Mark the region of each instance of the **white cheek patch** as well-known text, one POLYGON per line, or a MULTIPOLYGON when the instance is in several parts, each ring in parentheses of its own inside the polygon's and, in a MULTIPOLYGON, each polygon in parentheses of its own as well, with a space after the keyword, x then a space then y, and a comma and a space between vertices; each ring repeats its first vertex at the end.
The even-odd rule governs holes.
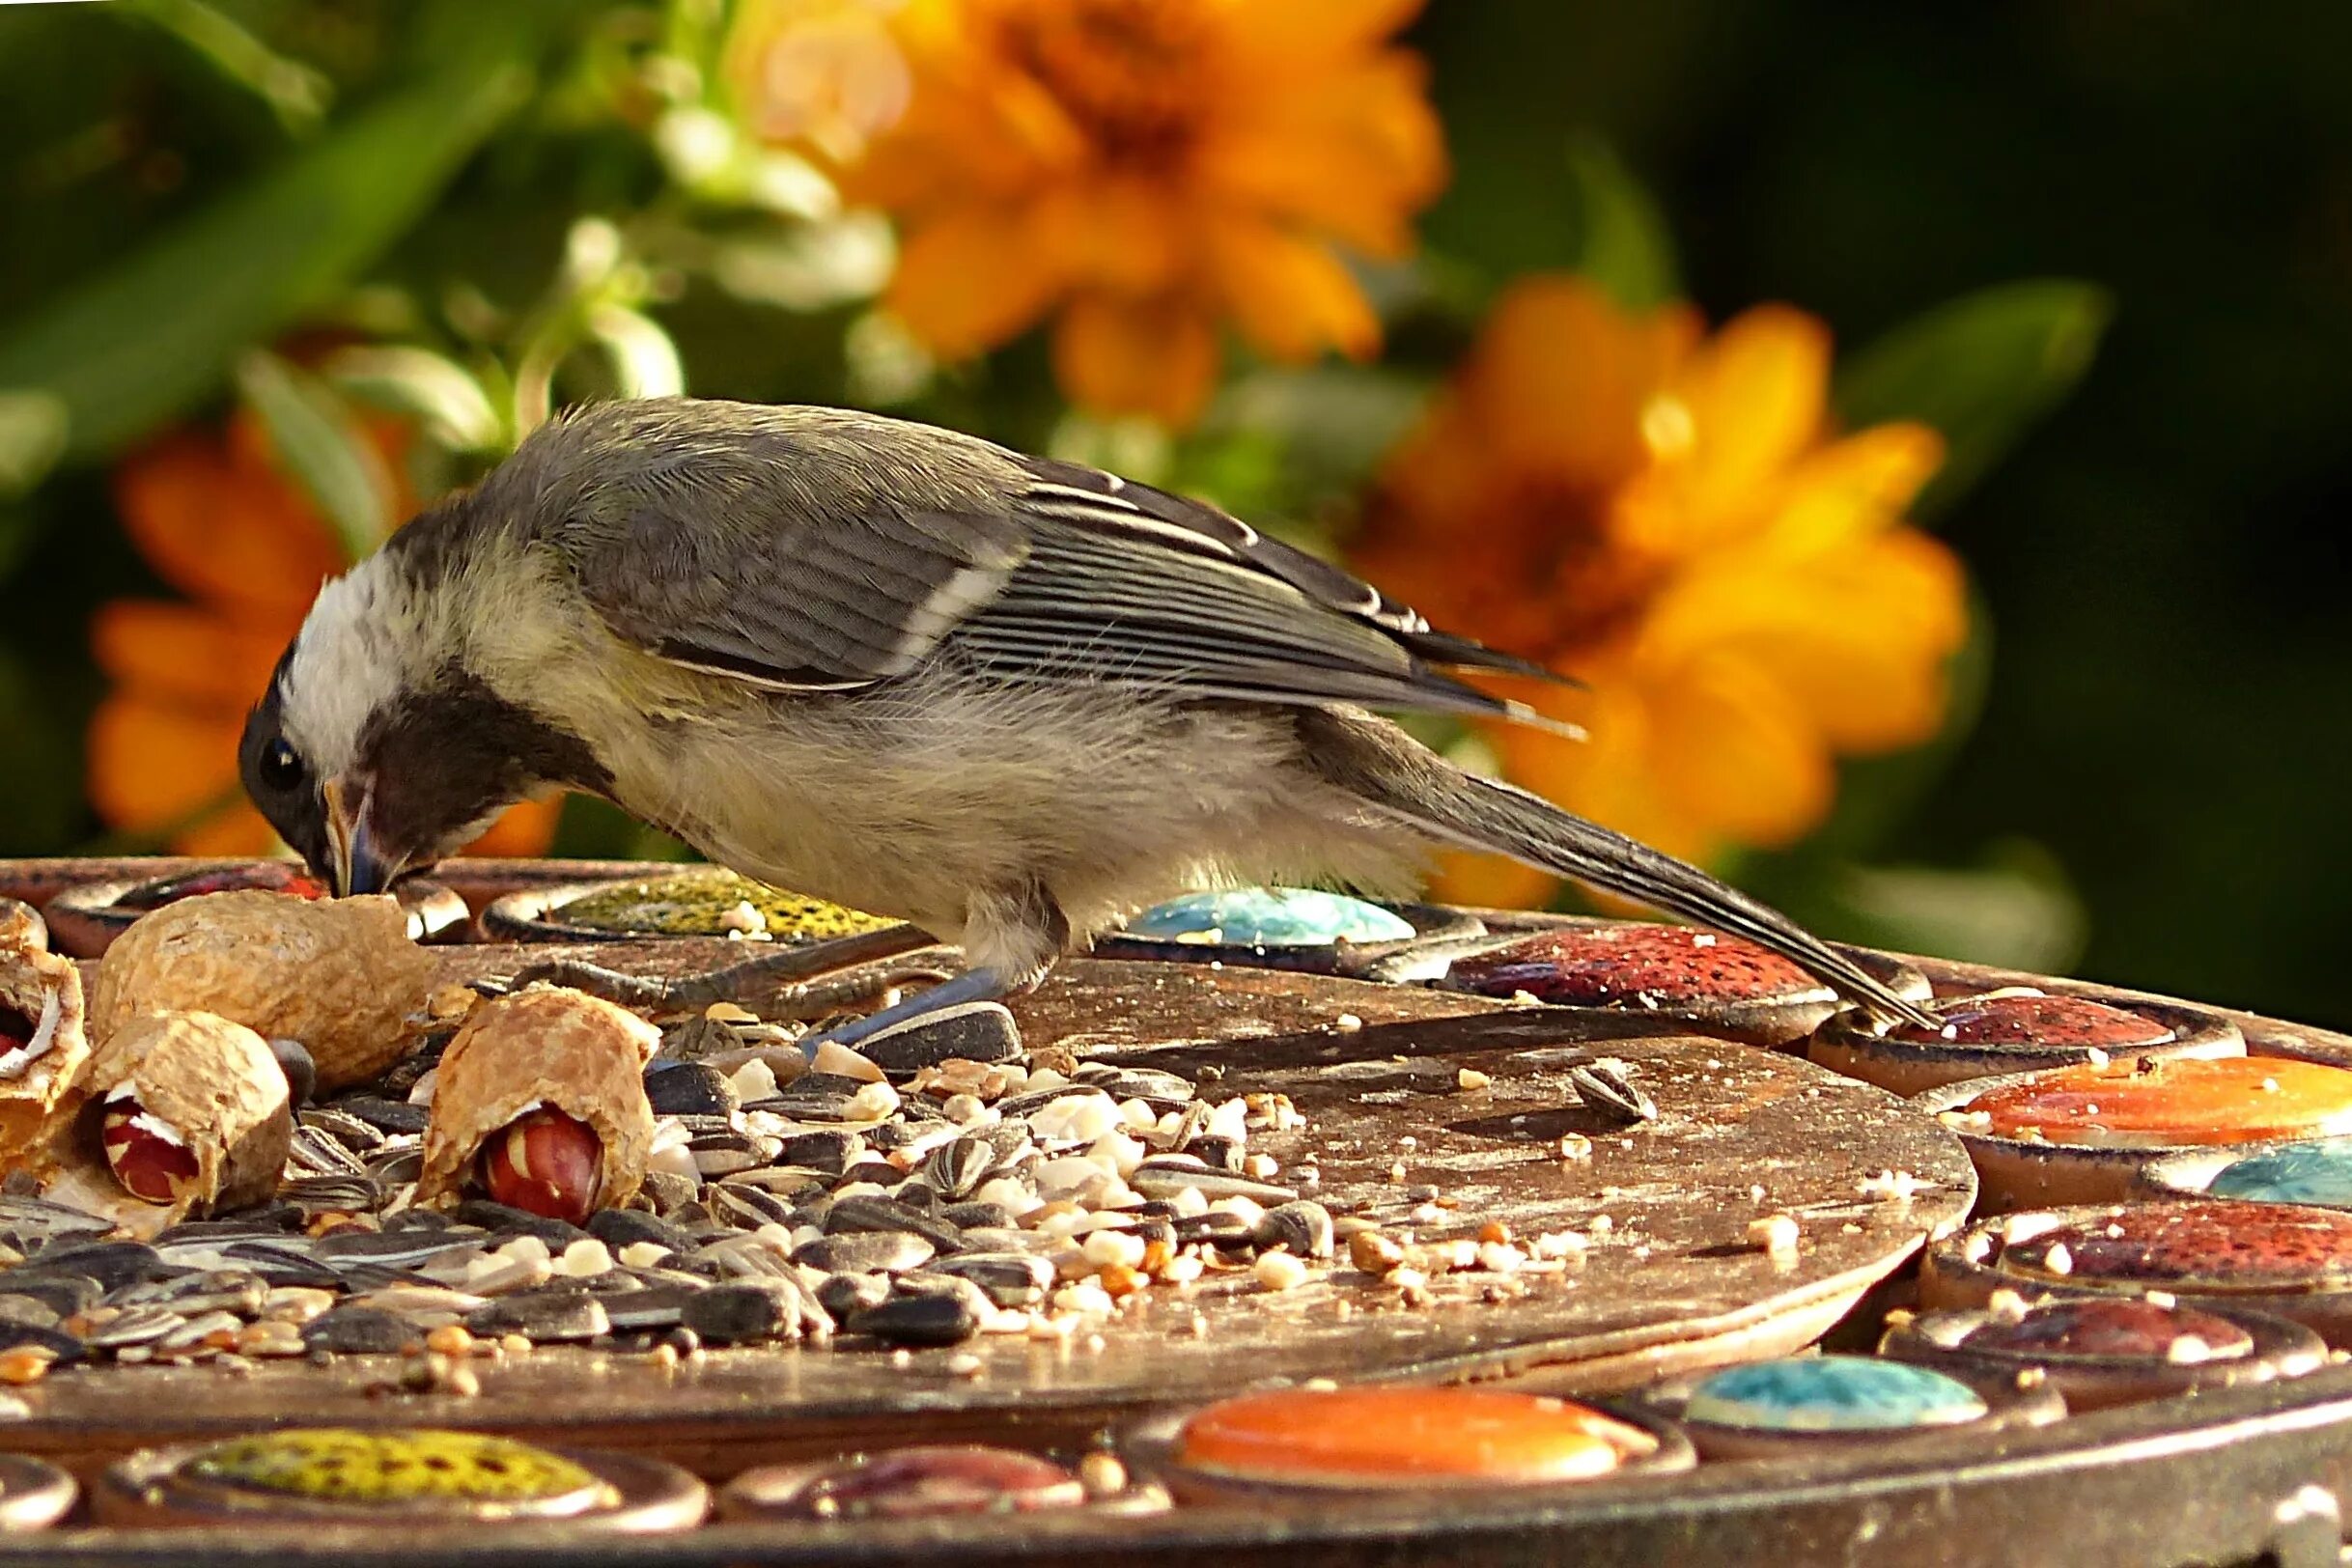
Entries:
POLYGON ((404 595, 378 555, 324 585, 301 630, 286 671, 283 723, 287 739, 322 778, 346 771, 355 757, 361 731, 370 714, 392 700, 401 688, 404 674, 392 631, 405 613, 404 595))

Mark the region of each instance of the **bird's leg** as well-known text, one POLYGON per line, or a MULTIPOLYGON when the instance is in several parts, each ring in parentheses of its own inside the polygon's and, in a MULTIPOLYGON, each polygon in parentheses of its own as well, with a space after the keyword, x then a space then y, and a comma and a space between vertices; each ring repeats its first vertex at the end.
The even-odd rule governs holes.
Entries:
POLYGON ((812 1053, 822 1044, 853 1045, 904 1022, 967 1003, 1027 993, 1041 981, 1069 940, 1069 925, 1045 885, 1031 881, 1015 893, 976 896, 969 902, 963 944, 972 964, 965 972, 866 1017, 804 1038, 800 1047, 812 1053))

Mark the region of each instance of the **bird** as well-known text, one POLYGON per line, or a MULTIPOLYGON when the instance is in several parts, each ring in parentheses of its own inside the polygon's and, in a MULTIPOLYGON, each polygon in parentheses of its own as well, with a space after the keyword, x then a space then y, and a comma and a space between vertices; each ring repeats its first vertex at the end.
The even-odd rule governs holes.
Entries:
POLYGON ((1689 865, 1503 782, 1456 768, 1384 714, 1414 713, 1548 722, 1463 677, 1551 672, 1444 630, 1336 566, 1273 539, 1218 507, 1095 468, 868 411, 670 397, 585 404, 542 426, 474 485, 434 502, 319 593, 247 720, 238 752, 242 783, 276 830, 339 895, 371 892, 459 849, 511 803, 566 790, 600 797, 742 875, 901 921, 964 950, 964 971, 827 1034, 845 1043, 939 1009, 1032 989, 1058 959, 1171 893, 1208 887, 1309 882, 1378 892, 1410 888, 1437 847, 1492 851, 1762 944, 1885 1021, 1934 1022, 1862 966, 1765 904, 1689 865))

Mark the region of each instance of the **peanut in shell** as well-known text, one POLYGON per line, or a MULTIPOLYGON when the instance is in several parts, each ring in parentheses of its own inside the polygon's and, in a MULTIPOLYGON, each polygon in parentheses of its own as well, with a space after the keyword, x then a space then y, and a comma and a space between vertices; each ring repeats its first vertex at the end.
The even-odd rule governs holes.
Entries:
POLYGON ((434 969, 433 958, 409 938, 406 918, 394 898, 382 894, 315 902, 260 890, 238 890, 182 899, 140 918, 113 942, 100 963, 90 1009, 92 1032, 101 1042, 135 1014, 147 1011, 207 1011, 235 1021, 266 1037, 295 1039, 311 1053, 322 1092, 372 1079, 420 1044, 434 969))
POLYGON ((596 1200, 603 1208, 624 1205, 641 1187, 656 1122, 643 1087, 643 1070, 661 1038, 655 1026, 616 1005, 575 991, 535 986, 476 1007, 445 1051, 436 1072, 429 1125, 425 1134, 417 1202, 454 1203, 473 1175, 484 1143, 533 1108, 549 1106, 590 1126, 601 1141, 602 1174, 596 1200))
POLYGON ((291 1144, 293 1121, 286 1078, 265 1039, 245 1025, 207 1012, 173 1012, 137 1015, 108 1035, 58 1107, 46 1155, 54 1173, 45 1196, 114 1219, 135 1235, 146 1236, 181 1219, 262 1202, 275 1193, 291 1144), (194 1158, 195 1170, 167 1204, 144 1201, 117 1183, 99 1139, 102 1113, 124 1088, 145 1117, 167 1129, 194 1158))

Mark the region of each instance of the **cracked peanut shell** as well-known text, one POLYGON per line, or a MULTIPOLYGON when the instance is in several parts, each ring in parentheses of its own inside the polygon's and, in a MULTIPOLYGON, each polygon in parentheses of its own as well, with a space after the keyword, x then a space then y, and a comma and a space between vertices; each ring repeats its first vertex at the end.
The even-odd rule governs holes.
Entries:
POLYGON ((192 1011, 140 1014, 115 1029, 92 1054, 84 1073, 58 1106, 48 1156, 56 1171, 45 1196, 112 1219, 143 1237, 185 1218, 256 1204, 274 1194, 291 1146, 293 1120, 286 1078, 263 1037, 241 1023, 209 1013, 192 1011), (144 1115, 169 1131, 194 1158, 195 1169, 169 1204, 150 1203, 127 1192, 116 1180, 100 1142, 99 1123, 105 1107, 125 1088, 144 1115))
POLYGON ((373 1078, 420 1044, 434 966, 433 958, 408 938, 406 917, 394 897, 376 895, 314 902, 266 891, 238 890, 187 898, 140 918, 112 944, 101 961, 90 1009, 92 1034, 101 1042, 138 1012, 202 1009, 233 1020, 268 1038, 290 1038, 302 1044, 317 1064, 318 1089, 327 1091, 373 1078))
POLYGON ((13 1167, 41 1138, 64 1096, 72 1087, 89 1057, 80 975, 73 962, 28 945, 0 944, 0 1165, 13 1167))
POLYGON ((589 1125, 602 1142, 600 1207, 624 1205, 641 1186, 654 1131, 654 1116, 643 1088, 643 1070, 661 1038, 653 1024, 611 1003, 570 989, 533 987, 475 1007, 442 1056, 436 1075, 417 1192, 418 1203, 452 1203, 471 1179, 483 1143, 532 1108, 549 1106, 589 1125))

